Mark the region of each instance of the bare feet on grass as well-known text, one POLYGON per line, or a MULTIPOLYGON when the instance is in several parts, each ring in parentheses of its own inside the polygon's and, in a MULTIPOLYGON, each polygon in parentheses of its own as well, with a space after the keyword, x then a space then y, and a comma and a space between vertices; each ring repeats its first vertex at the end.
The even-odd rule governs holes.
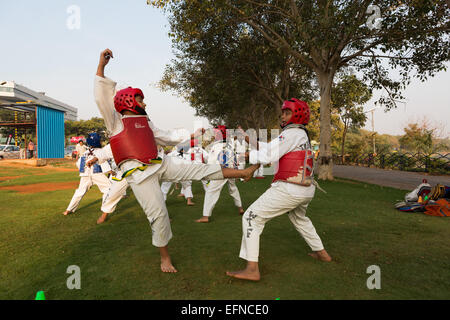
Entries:
POLYGON ((332 260, 332 259, 328 254, 325 249, 322 250, 313 252, 308 254, 309 255, 314 258, 321 261, 327 262, 331 262, 332 260))
POLYGON ((63 212, 63 215, 66 216, 72 213, 71 211, 67 210, 63 212))
POLYGON ((187 205, 190 206, 194 206, 195 204, 192 200, 192 198, 187 198, 187 205))
POLYGON ((164 246, 166 247, 159 247, 161 259, 161 271, 165 273, 176 273, 177 271, 173 265, 172 265, 169 253, 168 252, 168 246, 164 246))
POLYGON ((239 212, 239 215, 243 215, 245 212, 242 207, 240 207, 238 208, 239 212))
POLYGON ((102 214, 99 218, 98 217, 97 224, 100 224, 106 221, 108 216, 108 213, 102 213, 102 214))
POLYGON ((244 182, 248 182, 253 176, 254 172, 260 167, 260 164, 254 164, 256 165, 251 165, 251 166, 243 170, 245 173, 244 182))
POLYGON ((236 271, 227 271, 226 274, 231 277, 244 280, 257 281, 261 280, 260 279, 260 274, 257 262, 251 262, 249 261, 246 268, 242 270, 236 271))
POLYGON ((161 258, 161 271, 165 273, 176 273, 177 271, 173 265, 172 264, 170 258, 161 258))
POLYGON ((184 194, 181 193, 176 196, 178 197, 184 197, 184 194))
POLYGON ((203 216, 203 217, 197 220, 195 220, 195 222, 202 223, 208 223, 209 221, 209 217, 205 216, 203 216))

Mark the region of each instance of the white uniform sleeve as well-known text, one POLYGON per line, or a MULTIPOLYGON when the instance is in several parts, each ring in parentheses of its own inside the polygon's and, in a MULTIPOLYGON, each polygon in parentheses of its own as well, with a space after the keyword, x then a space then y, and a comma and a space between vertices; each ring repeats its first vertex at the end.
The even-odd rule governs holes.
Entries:
POLYGON ((110 144, 107 144, 107 145, 100 149, 96 149, 94 152, 95 157, 97 157, 98 161, 98 162, 100 165, 104 163, 106 161, 113 158, 112 150, 111 149, 110 144))
POLYGON ((114 105, 115 87, 117 83, 110 79, 97 76, 96 75, 94 83, 94 94, 96 103, 103 118, 105 122, 105 125, 108 131, 114 132, 115 128, 116 121, 120 114, 116 112, 114 105))
POLYGON ((174 146, 180 143, 190 139, 191 137, 190 133, 187 130, 183 129, 167 130, 162 130, 158 128, 149 120, 149 124, 151 129, 152 129, 155 139, 158 145, 159 144, 165 146, 169 145, 170 146, 174 146))
POLYGON ((273 139, 270 143, 259 142, 259 150, 251 150, 249 154, 249 161, 251 164, 255 164, 259 163, 265 165, 274 162, 278 161, 282 156, 289 152, 290 152, 308 142, 308 138, 304 130, 292 129, 288 129, 280 134, 277 138, 273 139))

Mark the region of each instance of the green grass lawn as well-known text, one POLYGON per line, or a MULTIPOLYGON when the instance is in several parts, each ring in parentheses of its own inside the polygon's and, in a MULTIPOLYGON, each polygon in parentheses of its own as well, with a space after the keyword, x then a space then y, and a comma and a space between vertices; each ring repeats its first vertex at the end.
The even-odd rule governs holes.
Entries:
MULTIPOLYGON (((201 216, 204 194, 200 182, 193 182, 195 207, 187 207, 183 199, 176 197, 177 190, 167 201, 174 236, 169 245, 174 265, 180 271, 176 274, 163 274, 159 268, 159 252, 152 244, 149 223, 130 190, 129 197, 120 202, 114 215, 104 224, 96 225, 96 220, 100 214, 101 195, 96 186, 90 190, 83 199, 77 212, 67 217, 62 215, 75 190, 63 190, 30 194, 23 194, 0 189, 0 299, 34 299, 37 290, 45 291, 47 299, 274 299, 290 300, 303 299, 450 299, 450 268, 449 219, 399 212, 392 207, 395 202, 403 198, 406 191, 343 180, 321 183, 327 194, 318 191, 307 212, 334 261, 330 263, 320 262, 308 257, 309 248, 293 227, 286 214, 267 223, 261 238, 260 265, 262 279, 257 283, 228 278, 224 271, 242 268, 246 263, 238 257, 241 238, 241 220, 225 186, 209 224, 198 224, 193 221, 201 216), (71 264, 81 267, 81 290, 70 290, 66 288, 67 269, 71 264), (381 269, 381 290, 369 290, 365 284, 369 275, 365 272, 370 265, 378 265, 381 269)), ((54 181, 77 180, 77 172, 48 173, 1 182, 0 186, 54 181)), ((269 187, 271 180, 267 178, 238 184, 244 206, 248 206, 269 187)), ((1 167, 0 176, 22 175, 14 168, 1 167)), ((24 176, 38 171, 29 169, 22 172, 24 176)))

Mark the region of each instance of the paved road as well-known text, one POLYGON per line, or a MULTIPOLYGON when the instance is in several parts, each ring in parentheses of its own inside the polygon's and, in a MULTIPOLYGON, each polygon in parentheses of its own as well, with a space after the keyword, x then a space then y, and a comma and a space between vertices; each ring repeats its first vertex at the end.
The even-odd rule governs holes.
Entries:
POLYGON ((355 166, 338 165, 334 165, 333 174, 335 177, 339 177, 385 186, 406 190, 414 190, 422 181, 422 179, 426 179, 431 186, 434 186, 439 183, 449 186, 450 184, 450 175, 444 175, 438 176, 421 173, 392 170, 388 170, 355 166))

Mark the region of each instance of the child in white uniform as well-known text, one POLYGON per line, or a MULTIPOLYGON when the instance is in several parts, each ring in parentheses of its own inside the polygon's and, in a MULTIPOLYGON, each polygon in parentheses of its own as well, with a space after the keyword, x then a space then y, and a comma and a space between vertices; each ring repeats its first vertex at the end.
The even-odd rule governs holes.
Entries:
POLYGON ((183 131, 164 131, 155 127, 148 117, 145 109, 144 96, 141 90, 132 87, 115 92, 115 82, 105 77, 104 72, 105 67, 113 56, 111 50, 107 49, 101 53, 95 81, 94 92, 97 105, 105 121, 105 125, 111 136, 110 141, 111 147, 115 160, 134 193, 137 200, 143 209, 149 221, 152 231, 152 244, 159 248, 161 259, 161 271, 166 272, 177 272, 171 261, 168 249, 168 243, 172 236, 169 218, 159 181, 175 181, 208 179, 239 178, 250 179, 258 165, 242 170, 235 170, 223 168, 219 165, 210 165, 189 163, 172 157, 167 157, 162 153, 158 157, 157 145, 176 145, 202 134, 203 129, 197 131, 195 135, 191 135, 183 131))
POLYGON ((313 156, 308 136, 304 126, 309 122, 309 108, 306 102, 295 99, 284 101, 282 109, 282 133, 269 143, 259 143, 259 150, 252 150, 249 155, 250 163, 268 164, 279 160, 278 168, 271 187, 254 202, 246 211, 242 219, 243 234, 241 243, 240 258, 247 260, 246 269, 227 273, 231 277, 248 280, 260 281, 260 275, 258 263, 260 235, 264 229, 265 223, 273 218, 289 212, 289 217, 296 229, 305 240, 312 250, 311 256, 322 261, 331 261, 331 257, 327 253, 310 219, 305 216, 307 207, 315 194, 315 183, 313 179, 313 156))
MULTIPOLYGON (((233 199, 235 205, 238 209, 239 214, 243 214, 242 202, 240 196, 239 191, 236 185, 235 179, 226 179, 220 180, 210 181, 206 190, 203 211, 203 216, 195 222, 203 223, 207 223, 218 200, 222 189, 228 182, 228 189, 229 193, 233 199)), ((218 140, 208 147, 209 151, 208 156, 208 163, 219 163, 226 167, 237 168, 237 163, 235 152, 232 144, 234 140, 228 141, 226 139, 226 126, 218 126, 216 130, 216 140, 218 140)))
POLYGON ((111 184, 111 183, 104 173, 110 171, 111 169, 107 163, 102 166, 98 165, 91 166, 87 166, 87 162, 95 157, 95 151, 101 148, 100 137, 97 133, 89 133, 86 143, 90 148, 82 154, 78 159, 76 164, 79 169, 80 181, 79 187, 76 190, 66 210, 63 214, 67 215, 75 212, 84 195, 94 184, 97 185, 100 190, 103 194, 103 203, 111 184))

